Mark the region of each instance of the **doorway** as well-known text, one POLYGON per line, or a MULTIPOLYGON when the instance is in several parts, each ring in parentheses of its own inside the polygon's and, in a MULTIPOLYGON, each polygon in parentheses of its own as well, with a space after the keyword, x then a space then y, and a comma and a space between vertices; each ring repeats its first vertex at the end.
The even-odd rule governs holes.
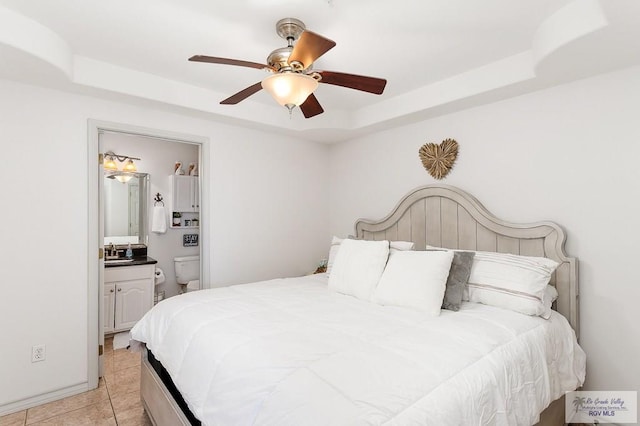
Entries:
MULTIPOLYGON (((209 158, 209 139, 204 137, 89 119, 88 124, 88 189, 89 211, 88 224, 89 228, 88 257, 88 378, 90 388, 97 388, 101 367, 101 357, 104 341, 103 307, 104 281, 104 270, 103 247, 105 243, 104 236, 104 189, 102 164, 98 161, 100 153, 105 153, 105 138, 130 138, 140 141, 147 141, 151 144, 179 144, 186 149, 187 145, 197 148, 197 161, 199 188, 199 245, 195 253, 200 255, 200 276, 201 288, 208 287, 210 266, 209 257, 209 238, 203 237, 210 235, 208 170, 209 158)), ((168 200, 171 195, 164 184, 174 172, 173 160, 181 160, 172 158, 171 163, 156 174, 162 184, 154 188, 163 187, 165 194, 160 194, 168 200)), ((153 205, 154 186, 152 182, 151 189, 152 198, 147 200, 151 209, 153 205)), ((131 153, 123 152, 118 154, 134 155, 131 153)), ((150 157, 146 166, 151 167, 150 157)), ((174 240, 177 234, 173 233, 174 240)))

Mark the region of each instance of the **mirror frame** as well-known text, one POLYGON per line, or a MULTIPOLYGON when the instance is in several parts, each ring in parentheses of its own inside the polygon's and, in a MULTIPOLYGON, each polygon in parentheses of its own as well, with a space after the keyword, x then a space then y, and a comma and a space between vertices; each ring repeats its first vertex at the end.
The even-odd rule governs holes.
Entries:
MULTIPOLYGON (((150 177, 148 173, 115 171, 114 171, 105 170, 103 179, 114 179, 115 181, 116 176, 130 176, 133 178, 138 179, 139 185, 139 227, 138 244, 148 245, 149 234, 148 230, 149 224, 149 203, 150 177)), ((107 240, 120 236, 109 236, 105 234, 104 237, 104 244, 106 245, 111 242, 107 240)), ((114 242, 116 245, 125 243, 114 242)), ((104 200, 106 206, 107 200, 104 200)))

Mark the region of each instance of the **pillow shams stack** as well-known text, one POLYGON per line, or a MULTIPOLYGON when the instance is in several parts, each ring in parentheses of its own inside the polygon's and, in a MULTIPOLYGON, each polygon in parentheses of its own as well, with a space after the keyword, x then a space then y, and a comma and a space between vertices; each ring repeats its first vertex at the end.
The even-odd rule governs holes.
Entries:
POLYGON ((457 311, 463 300, 494 306, 548 319, 551 314, 551 305, 557 297, 557 289, 547 284, 559 264, 551 259, 490 252, 455 250, 427 246, 427 252, 412 252, 413 243, 400 241, 368 241, 344 239, 333 237, 328 266, 329 286, 331 290, 383 305, 404 306, 424 311, 431 315, 438 315, 440 308, 457 311), (347 246, 344 256, 341 250, 347 246))

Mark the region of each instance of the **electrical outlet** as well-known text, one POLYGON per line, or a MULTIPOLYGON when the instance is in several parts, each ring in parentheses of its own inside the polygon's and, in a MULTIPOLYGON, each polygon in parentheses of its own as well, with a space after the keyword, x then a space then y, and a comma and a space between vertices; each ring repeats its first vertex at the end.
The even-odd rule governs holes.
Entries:
POLYGON ((36 345, 32 347, 32 362, 37 362, 44 361, 46 358, 46 346, 44 345, 36 345))

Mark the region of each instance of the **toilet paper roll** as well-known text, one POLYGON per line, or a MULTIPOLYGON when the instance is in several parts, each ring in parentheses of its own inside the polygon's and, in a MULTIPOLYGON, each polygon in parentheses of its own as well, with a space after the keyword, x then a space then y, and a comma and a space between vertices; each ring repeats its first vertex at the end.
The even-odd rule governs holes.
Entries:
POLYGON ((155 271, 155 285, 157 285, 165 282, 166 278, 164 273, 162 269, 160 268, 156 268, 155 271))

